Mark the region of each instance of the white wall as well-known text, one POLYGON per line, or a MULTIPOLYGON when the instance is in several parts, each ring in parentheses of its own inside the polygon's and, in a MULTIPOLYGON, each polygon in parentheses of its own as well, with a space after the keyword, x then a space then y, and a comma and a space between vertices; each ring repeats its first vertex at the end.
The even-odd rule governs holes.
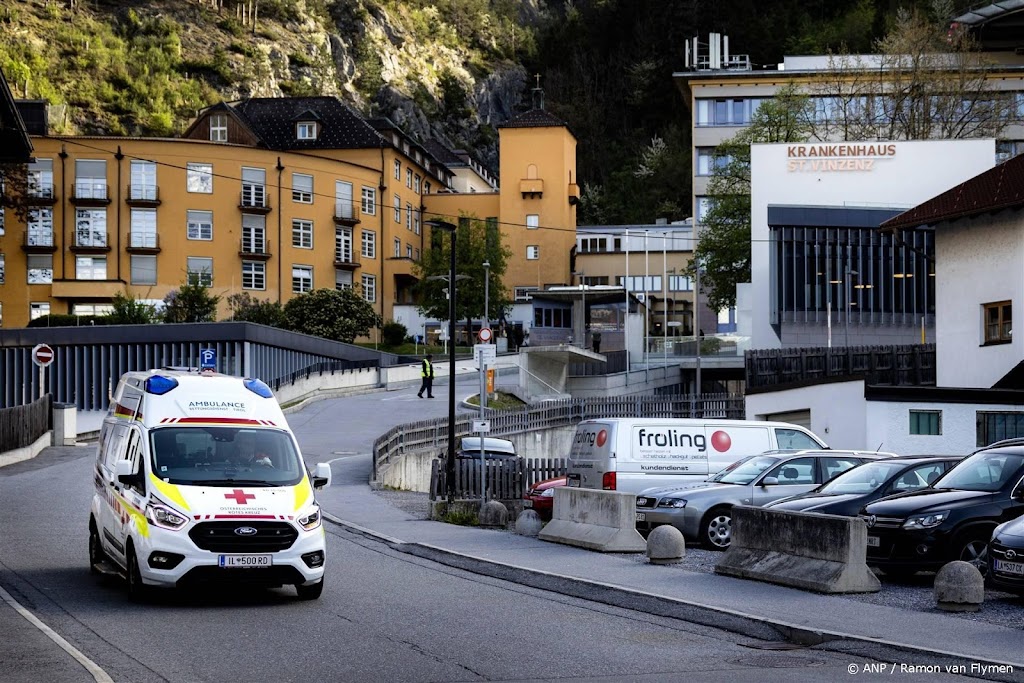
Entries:
MULTIPOLYGON (((764 420, 766 415, 790 411, 810 410, 811 430, 829 446, 836 449, 864 449, 869 448, 864 429, 865 419, 864 380, 844 381, 779 391, 750 394, 746 395, 746 420, 764 420)), ((870 450, 875 450, 877 443, 870 444, 870 450)))
POLYGON ((936 229, 936 305, 941 314, 936 316, 937 360, 937 386, 989 388, 1024 358, 1024 335, 1018 334, 1011 343, 983 347, 983 304, 1010 300, 1018 318, 1024 310, 1024 219, 1021 212, 1003 212, 996 215, 941 224, 936 229))
POLYGON ((867 406, 867 441, 876 445, 883 442, 883 449, 909 455, 924 454, 969 454, 978 448, 976 418, 978 411, 994 412, 1019 411, 1024 409, 1021 405, 989 405, 950 403, 895 402, 868 401, 867 406), (940 424, 942 435, 934 436, 909 435, 909 414, 909 410, 941 410, 940 424))
POLYGON ((991 139, 981 140, 927 141, 860 143, 756 144, 751 149, 751 205, 753 312, 752 348, 778 348, 781 344, 770 324, 771 300, 767 211, 768 205, 900 207, 910 208, 992 167, 995 159, 995 142, 991 139), (806 157, 812 148, 817 152, 824 148, 861 144, 892 147, 892 154, 851 157, 806 157), (859 170, 816 170, 812 162, 823 159, 838 161, 860 161, 859 170), (805 156, 797 156, 802 149, 805 156))

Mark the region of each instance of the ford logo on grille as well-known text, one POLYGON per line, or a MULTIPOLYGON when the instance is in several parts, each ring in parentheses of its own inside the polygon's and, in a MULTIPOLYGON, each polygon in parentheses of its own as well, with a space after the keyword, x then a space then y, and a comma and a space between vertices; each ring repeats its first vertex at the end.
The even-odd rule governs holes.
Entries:
POLYGON ((875 515, 868 515, 865 519, 866 524, 869 528, 874 526, 877 520, 875 515))
POLYGON ((235 534, 241 536, 249 536, 256 535, 259 531, 255 528, 250 526, 244 526, 240 527, 237 527, 234 531, 235 534))
POLYGON ((1012 560, 1016 558, 1017 554, 1014 550, 1010 549, 1009 549, 1005 551, 1005 556, 1007 560, 1012 560))

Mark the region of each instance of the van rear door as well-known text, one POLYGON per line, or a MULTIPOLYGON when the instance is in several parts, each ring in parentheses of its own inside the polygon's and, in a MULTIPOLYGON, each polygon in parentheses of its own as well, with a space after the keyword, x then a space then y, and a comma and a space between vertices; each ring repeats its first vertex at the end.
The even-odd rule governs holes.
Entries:
POLYGON ((567 485, 571 486, 594 489, 603 489, 604 475, 609 472, 616 472, 614 447, 615 423, 610 422, 584 421, 578 425, 570 448, 567 478, 567 485))

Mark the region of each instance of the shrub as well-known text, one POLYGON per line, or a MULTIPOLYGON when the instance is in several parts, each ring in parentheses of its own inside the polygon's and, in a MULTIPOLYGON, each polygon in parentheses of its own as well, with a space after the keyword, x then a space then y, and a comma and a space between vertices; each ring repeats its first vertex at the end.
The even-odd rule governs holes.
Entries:
POLYGON ((208 287, 193 281, 184 284, 177 290, 171 292, 163 299, 164 307, 163 316, 164 322, 173 323, 200 322, 212 322, 216 320, 216 309, 221 297, 210 294, 208 287))
POLYGON ((231 315, 231 320, 249 322, 276 327, 283 327, 285 323, 284 308, 279 302, 258 300, 248 292, 243 292, 230 295, 227 300, 231 315))
POLYGON ((407 328, 400 323, 393 321, 389 321, 381 327, 381 332, 384 343, 387 346, 394 347, 403 344, 407 336, 407 328))
POLYGON ((364 299, 353 288, 340 291, 324 288, 298 295, 287 302, 284 307, 284 311, 287 329, 351 344, 356 337, 368 335, 370 329, 381 324, 380 316, 374 312, 372 305, 364 299))

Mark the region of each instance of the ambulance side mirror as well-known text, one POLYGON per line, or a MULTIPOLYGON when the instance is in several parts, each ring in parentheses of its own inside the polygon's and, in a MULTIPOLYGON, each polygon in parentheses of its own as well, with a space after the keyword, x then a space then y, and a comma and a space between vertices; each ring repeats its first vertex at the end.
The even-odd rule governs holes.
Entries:
POLYGON ((115 475, 116 481, 122 484, 130 486, 136 485, 140 479, 140 475, 135 472, 133 463, 129 460, 120 460, 115 463, 115 475))
POLYGON ((331 469, 329 463, 318 463, 315 468, 312 484, 314 489, 318 489, 330 485, 331 481, 331 469))

